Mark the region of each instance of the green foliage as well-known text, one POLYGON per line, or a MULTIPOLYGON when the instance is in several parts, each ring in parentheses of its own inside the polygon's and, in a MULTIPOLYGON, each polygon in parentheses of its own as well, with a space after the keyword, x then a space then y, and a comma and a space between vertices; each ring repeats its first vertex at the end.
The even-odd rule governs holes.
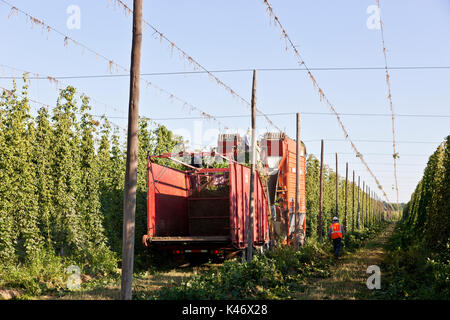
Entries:
POLYGON ((374 237, 378 233, 385 228, 390 222, 383 221, 383 222, 377 224, 372 226, 372 227, 350 233, 346 235, 343 241, 344 247, 345 252, 352 252, 362 247, 366 242, 368 240, 374 237))
POLYGON ((6 264, 0 265, 0 287, 5 287, 16 288, 22 291, 24 295, 34 296, 39 295, 45 292, 56 290, 64 286, 67 279, 67 275, 65 275, 62 259, 49 250, 42 250, 39 254, 33 255, 33 259, 30 259, 30 262, 25 265, 6 264))
POLYGON ((213 299, 217 300, 238 299, 285 299, 292 298, 294 293, 298 290, 303 290, 305 286, 305 278, 310 277, 326 277, 330 275, 329 269, 331 261, 331 257, 328 251, 328 245, 320 245, 313 241, 309 241, 297 252, 291 247, 281 246, 269 251, 264 255, 257 255, 250 263, 233 260, 227 261, 220 267, 211 269, 189 279, 178 286, 168 287, 150 295, 142 294, 136 298, 149 299, 213 299))
POLYGON ((399 223, 387 245, 388 253, 386 259, 381 267, 386 270, 388 287, 384 292, 383 299, 450 299, 450 260, 447 247, 447 253, 433 253, 427 248, 425 239, 417 239, 416 241, 406 240, 404 234, 408 231, 409 227, 403 223, 399 223))
MULTIPOLYGON (((39 110, 35 118, 31 115, 27 91, 27 81, 25 78, 22 90, 18 92, 15 82, 12 90, 3 92, 0 99, 0 220, 0 251, 1 285, 16 286, 31 295, 38 294, 44 290, 64 286, 64 267, 73 264, 81 268, 84 273, 92 275, 113 274, 117 271, 118 263, 117 256, 121 255, 123 191, 126 156, 117 131, 111 132, 111 127, 107 119, 103 117, 101 126, 90 114, 90 103, 87 97, 77 95, 75 88, 69 86, 61 91, 55 108, 50 111, 44 107, 39 110)), ((139 135, 140 152, 139 157, 136 223, 136 253, 137 266, 145 254, 140 240, 146 229, 146 153, 170 152, 181 140, 163 126, 151 127, 147 121, 141 121, 139 135)))
POLYGON ((445 142, 440 145, 432 156, 430 157, 422 179, 415 189, 410 201, 404 208, 402 223, 404 230, 402 234, 406 241, 416 241, 418 239, 424 239, 424 244, 432 253, 441 253, 448 252, 448 248, 450 244, 450 136, 448 136, 445 142))
MULTIPOLYGON (((368 228, 372 228, 382 220, 383 211, 381 202, 370 199, 370 210, 366 198, 367 193, 362 191, 362 185, 358 188, 356 180, 354 186, 352 172, 348 172, 347 188, 346 189, 345 171, 343 179, 341 176, 337 177, 335 172, 329 167, 325 165, 323 168, 323 189, 322 230, 321 228, 322 238, 326 238, 328 228, 333 217, 336 216, 340 219, 340 223, 346 226, 346 232, 354 230, 358 232, 368 228), (338 206, 336 209, 336 179, 338 179, 338 206), (347 207, 346 205, 345 196, 347 190, 347 207), (358 193, 359 195, 359 206, 358 203, 358 193)), ((306 221, 307 227, 307 237, 311 237, 317 240, 318 234, 319 196, 320 186, 320 161, 314 155, 310 155, 306 161, 306 197, 307 217, 306 221)))
MULTIPOLYGON (((0 151, 0 167, 2 184, 0 191, 1 196, 0 213, 0 221, 2 225, 0 232, 1 237, 0 242, 1 257, 6 261, 17 260, 25 262, 30 254, 41 250, 42 239, 39 235, 38 228, 38 211, 35 181, 35 172, 33 162, 33 148, 35 136, 34 124, 29 114, 29 107, 27 98, 19 99, 15 85, 11 93, 3 93, 1 102, 2 118, 0 131, 2 131, 2 147, 0 151)), ((25 78, 25 82, 21 94, 26 95, 28 87, 25 78)))
POLYGON ((409 201, 404 207, 402 219, 399 223, 388 245, 389 253, 386 263, 386 267, 389 271, 390 277, 390 287, 386 294, 388 298, 413 299, 450 299, 450 293, 450 205, 450 136, 444 141, 430 158, 424 172, 424 176, 417 186, 409 201))

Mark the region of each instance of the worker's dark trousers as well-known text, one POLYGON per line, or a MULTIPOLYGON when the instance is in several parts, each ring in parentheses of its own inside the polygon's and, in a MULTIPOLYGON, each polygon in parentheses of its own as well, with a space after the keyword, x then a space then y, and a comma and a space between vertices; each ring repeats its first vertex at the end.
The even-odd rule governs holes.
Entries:
POLYGON ((334 252, 335 258, 338 258, 339 254, 342 244, 342 239, 340 238, 335 238, 337 239, 333 239, 334 252))

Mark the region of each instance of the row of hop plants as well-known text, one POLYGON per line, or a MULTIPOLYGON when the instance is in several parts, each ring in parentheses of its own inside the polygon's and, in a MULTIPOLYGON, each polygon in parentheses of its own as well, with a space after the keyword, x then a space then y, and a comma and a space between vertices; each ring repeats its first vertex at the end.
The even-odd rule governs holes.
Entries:
MULTIPOLYGON (((374 227, 386 218, 383 213, 385 202, 378 202, 371 198, 367 201, 368 197, 366 192, 362 188, 362 180, 359 188, 358 186, 357 177, 354 185, 349 171, 349 178, 346 185, 346 179, 338 175, 328 166, 324 164, 323 173, 323 196, 322 219, 322 227, 320 231, 323 238, 326 238, 328 228, 331 223, 334 216, 338 217, 341 224, 346 224, 346 232, 352 232, 357 233, 374 227), (338 206, 336 209, 336 178, 338 181, 338 206), (346 188, 347 189, 347 206, 345 199, 346 188), (359 205, 358 202, 358 193, 359 195, 359 205)), ((313 155, 309 155, 306 161, 306 207, 307 211, 306 224, 307 237, 311 238, 318 239, 319 194, 320 186, 320 161, 313 155)))
POLYGON ((422 178, 411 197, 410 201, 405 205, 402 218, 397 225, 393 235, 388 244, 388 254, 385 265, 390 274, 389 289, 385 293, 385 298, 394 299, 450 299, 450 135, 438 147, 429 159, 422 178))
MULTIPOLYGON (((0 102, 0 195, 0 286, 17 286, 35 295, 46 289, 63 289, 68 276, 64 269, 70 265, 78 265, 83 273, 94 275, 117 274, 122 240, 122 219, 125 148, 117 128, 112 131, 111 124, 104 116, 99 123, 90 113, 91 107, 88 97, 79 97, 74 87, 68 87, 60 91, 59 97, 54 108, 40 107, 36 116, 32 115, 30 101, 28 97, 28 82, 26 78, 20 91, 14 82, 11 91, 3 91, 0 102)), ((142 120, 139 127, 139 141, 140 145, 137 190, 135 265, 137 270, 149 267, 149 257, 141 244, 140 236, 145 233, 146 215, 146 153, 157 154, 169 151, 182 140, 163 126, 153 127, 148 121, 142 120)), ((314 239, 317 228, 318 180, 318 161, 311 155, 307 162, 307 198, 309 238, 314 239)), ((336 176, 329 167, 324 170, 324 221, 328 221, 336 214, 334 206, 334 189, 336 176)), ((344 182, 339 177, 339 213, 344 211, 344 182)), ((271 261, 269 257, 260 257, 255 263, 263 261, 271 261)), ((169 164, 165 159, 157 159, 162 164, 169 164)), ((349 200, 348 213, 353 211, 349 200)))
MULTIPOLYGON (((123 191, 126 149, 117 128, 113 130, 110 122, 104 116, 99 122, 90 114, 91 106, 88 97, 77 95, 76 89, 70 86, 61 90, 55 108, 41 107, 35 113, 28 97, 28 80, 24 77, 23 85, 19 90, 15 82, 10 90, 3 90, 0 101, 0 287, 16 287, 32 294, 39 294, 44 290, 58 290, 65 287, 68 276, 65 269, 72 264, 78 266, 83 274, 98 276, 115 274, 119 271, 122 239, 122 223, 123 191)), ((146 214, 145 189, 146 158, 147 152, 158 153, 168 150, 181 141, 163 126, 155 126, 143 120, 139 128, 140 153, 139 158, 136 222, 136 264, 137 270, 146 264, 143 247, 139 238, 145 233, 146 214)))

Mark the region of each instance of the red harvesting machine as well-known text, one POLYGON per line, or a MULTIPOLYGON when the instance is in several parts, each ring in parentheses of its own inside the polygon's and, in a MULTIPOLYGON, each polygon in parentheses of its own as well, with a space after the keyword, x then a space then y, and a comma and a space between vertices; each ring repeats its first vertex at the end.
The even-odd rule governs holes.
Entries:
MULTIPOLYGON (((295 215, 296 175, 296 142, 283 133, 269 133, 265 134, 261 144, 261 160, 264 166, 268 176, 267 187, 267 192, 269 200, 272 206, 272 214, 270 218, 272 239, 281 236, 283 243, 290 243, 295 227, 295 215)), ((300 145, 300 158, 299 171, 300 175, 299 186, 299 228, 306 232, 306 149, 302 142, 300 145)))
MULTIPOLYGON (((238 252, 247 246, 247 224, 249 213, 250 182, 251 170, 245 166, 216 153, 198 153, 187 155, 193 158, 219 157, 228 160, 228 168, 203 168, 180 161, 178 155, 166 154, 148 157, 147 168, 147 234, 143 236, 143 244, 157 250, 168 250, 175 254, 187 254, 202 253, 214 256, 225 256, 229 254, 238 252), (186 168, 185 170, 180 170, 154 163, 156 158, 170 159, 186 168)), ((253 231, 253 243, 255 247, 262 246, 268 243, 268 203, 263 185, 258 172, 255 177, 255 205, 253 231)))

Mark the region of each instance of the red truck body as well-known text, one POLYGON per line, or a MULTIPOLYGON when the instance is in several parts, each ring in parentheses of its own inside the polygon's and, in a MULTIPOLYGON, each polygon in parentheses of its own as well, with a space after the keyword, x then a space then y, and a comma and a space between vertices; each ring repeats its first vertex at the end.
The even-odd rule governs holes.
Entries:
MULTIPOLYGON (((250 168, 235 162, 230 162, 228 168, 211 168, 205 169, 195 168, 184 171, 156 164, 149 159, 147 166, 147 233, 143 238, 144 245, 160 249, 172 250, 176 253, 189 253, 198 252, 215 254, 225 251, 237 251, 247 246, 247 225, 249 214, 250 179, 251 173, 250 168)), ((265 192, 258 173, 255 174, 255 202, 253 240, 254 246, 260 246, 268 243, 268 204, 265 192)))

